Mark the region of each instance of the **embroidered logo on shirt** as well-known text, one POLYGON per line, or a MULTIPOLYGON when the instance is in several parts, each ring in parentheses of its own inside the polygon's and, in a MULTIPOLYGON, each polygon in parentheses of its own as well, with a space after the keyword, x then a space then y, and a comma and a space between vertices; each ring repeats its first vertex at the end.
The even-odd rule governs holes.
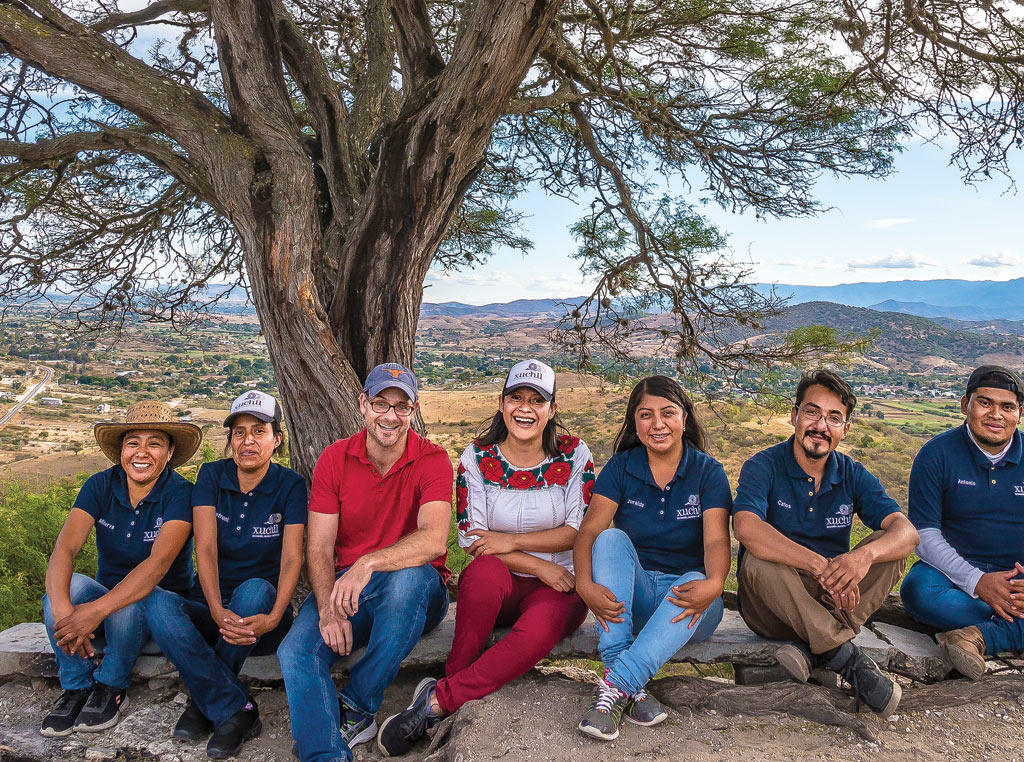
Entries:
POLYGON ((103 527, 111 530, 115 530, 115 526, 111 523, 102 518, 98 519, 98 524, 103 527))
POLYGON ((958 485, 969 486, 976 486, 976 482, 974 481, 962 479, 958 479, 958 485))
POLYGON ((280 523, 282 519, 282 515, 278 513, 270 515, 264 525, 254 527, 252 537, 272 538, 280 536, 280 523))
POLYGON ((1014 496, 1024 496, 1024 485, 1014 485, 1014 496))
POLYGON ((677 508, 676 519, 681 520, 697 518, 701 516, 701 505, 699 496, 695 494, 691 494, 688 498, 685 508, 677 508))
POLYGON ((144 542, 151 542, 155 541, 163 522, 162 517, 157 517, 152 530, 145 531, 143 537, 144 542))
POLYGON ((641 501, 634 499, 630 498, 626 500, 626 505, 632 505, 639 508, 644 508, 645 504, 641 501))
POLYGON ((843 528, 851 526, 852 522, 852 506, 847 504, 841 504, 836 510, 836 515, 831 517, 826 517, 826 528, 843 528))

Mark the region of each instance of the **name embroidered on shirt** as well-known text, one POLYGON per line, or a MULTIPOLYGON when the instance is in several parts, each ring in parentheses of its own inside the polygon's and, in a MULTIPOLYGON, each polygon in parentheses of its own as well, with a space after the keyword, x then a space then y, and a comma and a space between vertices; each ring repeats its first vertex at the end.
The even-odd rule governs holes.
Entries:
POLYGON ((229 517, 226 515, 222 514, 218 512, 219 513, 215 513, 216 518, 221 521, 225 522, 229 522, 229 517))
POLYGON ((98 522, 99 525, 105 528, 113 530, 115 529, 115 526, 111 523, 102 518, 100 518, 98 522))
POLYGON ((644 508, 645 504, 641 501, 632 498, 626 499, 626 504, 634 506, 640 508, 644 508))
POLYGON ((962 479, 958 479, 958 485, 969 486, 976 486, 976 482, 974 481, 962 479))
POLYGON ((790 504, 785 502, 780 499, 780 500, 777 501, 777 505, 783 508, 787 509, 791 509, 791 505, 790 504))

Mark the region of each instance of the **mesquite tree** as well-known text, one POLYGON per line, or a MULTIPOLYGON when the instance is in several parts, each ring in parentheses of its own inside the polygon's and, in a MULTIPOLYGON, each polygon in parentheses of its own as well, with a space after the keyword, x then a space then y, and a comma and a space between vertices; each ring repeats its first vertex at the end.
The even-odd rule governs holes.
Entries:
POLYGON ((180 322, 192 318, 215 283, 245 282, 257 310, 290 424, 293 460, 307 475, 323 445, 361 425, 355 401, 365 371, 380 361, 413 361, 415 330, 428 267, 468 267, 501 245, 529 249, 508 203, 531 182, 551 193, 593 201, 574 227, 582 266, 595 274, 598 286, 562 322, 561 340, 586 360, 596 343, 616 356, 652 310, 672 315, 660 330, 681 371, 709 366, 731 371, 805 357, 820 344, 812 333, 780 341, 736 342, 737 330, 756 330, 779 302, 748 285, 749 273, 729 259, 723 235, 693 210, 699 199, 777 217, 815 213, 812 184, 822 172, 884 176, 902 137, 913 129, 954 129, 965 172, 997 170, 1019 135, 1020 27, 988 3, 791 0, 150 0, 0 0, 0 102, 1 298, 8 304, 67 295, 53 304, 89 328, 117 327, 130 315, 180 322), (683 194, 667 195, 658 178, 671 178, 683 194))

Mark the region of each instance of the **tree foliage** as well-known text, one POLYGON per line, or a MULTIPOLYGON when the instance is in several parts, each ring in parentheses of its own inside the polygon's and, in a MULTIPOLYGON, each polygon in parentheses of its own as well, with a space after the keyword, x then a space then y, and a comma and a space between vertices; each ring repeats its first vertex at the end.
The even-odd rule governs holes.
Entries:
POLYGON ((296 464, 306 472, 325 443, 359 425, 354 401, 364 372, 379 361, 411 361, 424 277, 431 266, 453 270, 479 263, 499 246, 530 250, 511 202, 530 184, 584 203, 575 226, 580 264, 598 283, 585 303, 568 309, 558 335, 586 363, 598 346, 625 360, 630 339, 654 310, 669 316, 657 327, 683 373, 710 366, 733 374, 804 359, 819 349, 807 336, 730 342, 736 324, 756 327, 781 306, 776 296, 752 287, 750 270, 732 259, 725 236, 699 214, 702 203, 773 217, 815 214, 814 181, 824 173, 883 177, 907 135, 950 133, 958 142, 953 157, 968 179, 1006 170, 1008 151, 1020 143, 1021 29, 1019 18, 993 4, 926 0, 446 0, 152 0, 147 4, 100 0, 0 0, 0 40, 6 52, 0 72, 0 297, 9 303, 45 299, 90 327, 120 327, 129 316, 187 321, 225 290, 210 284, 246 284, 260 316, 294 435, 296 464))

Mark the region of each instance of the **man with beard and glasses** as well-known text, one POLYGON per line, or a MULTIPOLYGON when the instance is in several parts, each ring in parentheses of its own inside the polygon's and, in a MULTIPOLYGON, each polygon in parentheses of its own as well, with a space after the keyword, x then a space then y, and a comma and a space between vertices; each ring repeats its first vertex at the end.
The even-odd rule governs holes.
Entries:
POLYGON ((377 735, 376 717, 384 692, 421 636, 441 623, 448 609, 446 553, 454 475, 447 451, 409 429, 418 404, 416 376, 407 368, 394 362, 376 366, 368 375, 358 401, 365 425, 357 434, 329 445, 320 456, 313 474, 308 516, 307 571, 312 589, 278 651, 290 711, 295 754, 304 762, 334 762, 353 759, 351 748, 377 735), (330 671, 337 659, 365 646, 365 652, 351 667, 347 684, 338 693, 330 671))
POLYGON ((889 716, 899 704, 901 690, 852 642, 862 626, 881 604, 905 569, 905 560, 919 540, 914 527, 872 474, 859 463, 835 450, 848 433, 856 399, 849 385, 832 371, 820 370, 801 376, 791 414, 794 436, 751 457, 742 468, 733 509, 734 532, 741 545, 737 576, 741 616, 751 629, 766 638, 799 641, 779 648, 777 662, 795 679, 804 683, 815 668, 837 672, 853 686, 856 697, 882 716, 889 716), (850 540, 854 514, 873 532, 850 550, 850 540))
POLYGON ((965 423, 932 439, 921 448, 912 467, 909 488, 909 514, 920 535, 919 560, 908 574, 900 590, 905 609, 917 620, 942 631, 937 638, 952 665, 965 676, 975 680, 986 672, 985 656, 1024 649, 1024 469, 1021 436, 1017 429, 1021 419, 1024 385, 1017 373, 1001 366, 983 365, 971 373, 961 405, 965 423))

